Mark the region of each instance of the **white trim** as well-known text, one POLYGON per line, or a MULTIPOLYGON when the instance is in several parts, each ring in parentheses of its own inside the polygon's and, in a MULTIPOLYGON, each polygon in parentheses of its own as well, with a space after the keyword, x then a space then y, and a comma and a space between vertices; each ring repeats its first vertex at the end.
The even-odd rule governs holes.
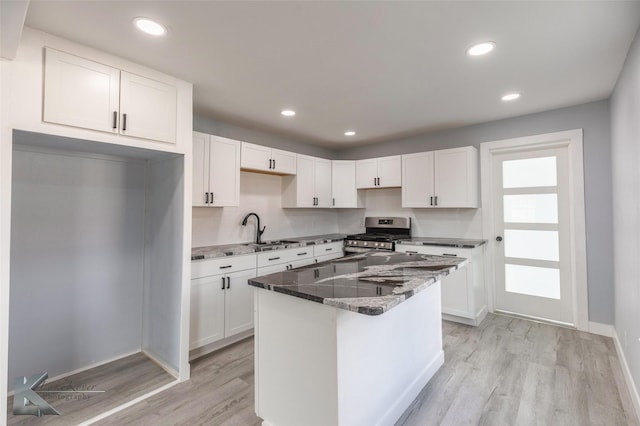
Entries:
POLYGON ((110 410, 104 412, 90 419, 78 424, 78 426, 87 426, 95 423, 123 410, 128 408, 144 400, 151 397, 172 387, 180 382, 176 380, 160 387, 154 390, 134 399, 127 402, 110 410))
POLYGON ((177 379, 179 378, 179 373, 176 369, 172 367, 160 357, 151 351, 147 349, 143 349, 141 352, 172 376, 177 379))
POLYGON ((570 199, 572 221, 571 238, 572 287, 574 296, 574 322, 577 329, 583 331, 587 331, 589 326, 588 315, 588 297, 586 255, 586 233, 584 201, 584 177, 583 164, 582 129, 564 131, 489 142, 480 143, 482 207, 487 214, 482 214, 483 238, 488 240, 486 255, 485 281, 487 286, 489 312, 495 312, 495 274, 494 267, 495 251, 493 223, 493 219, 490 213, 493 198, 492 161, 493 154, 523 151, 536 148, 568 147, 570 199))
MULTIPOLYGON (((95 368, 117 361, 136 354, 141 352, 140 348, 132 352, 121 355, 102 361, 74 370, 53 377, 47 379, 47 383, 51 383, 64 378, 95 368)), ((15 393, 12 389, 8 394, 8 396, 12 396, 15 393)))
POLYGON ((631 397, 632 402, 634 406, 637 418, 640 420, 640 395, 637 388, 632 376, 622 348, 621 343, 618 337, 617 330, 616 332, 614 328, 614 333, 613 338, 623 374, 628 389, 631 397))
POLYGON ((588 326, 588 332, 590 333, 607 337, 614 337, 615 333, 615 329, 613 325, 594 322, 589 321, 588 326))

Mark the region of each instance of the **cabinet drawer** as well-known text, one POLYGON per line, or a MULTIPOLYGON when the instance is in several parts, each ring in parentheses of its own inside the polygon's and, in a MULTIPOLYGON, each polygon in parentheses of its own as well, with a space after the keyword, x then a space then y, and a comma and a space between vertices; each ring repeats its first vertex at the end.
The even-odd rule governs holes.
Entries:
POLYGON ((314 257, 317 258, 321 256, 340 254, 342 257, 344 244, 342 240, 337 242, 329 243, 312 246, 314 247, 314 257))
POLYGON ((415 253, 442 256, 452 256, 450 255, 466 258, 471 260, 472 254, 472 249, 458 248, 452 247, 434 246, 412 245, 399 244, 395 247, 397 252, 415 253))
POLYGON ((196 261, 192 261, 191 266, 191 279, 220 274, 226 274, 239 271, 256 268, 256 254, 248 254, 250 255, 232 256, 228 256, 212 259, 196 261))
POLYGON ((307 246, 291 249, 277 250, 261 253, 258 254, 257 263, 258 268, 285 263, 290 263, 294 261, 301 260, 313 257, 313 246, 307 246))

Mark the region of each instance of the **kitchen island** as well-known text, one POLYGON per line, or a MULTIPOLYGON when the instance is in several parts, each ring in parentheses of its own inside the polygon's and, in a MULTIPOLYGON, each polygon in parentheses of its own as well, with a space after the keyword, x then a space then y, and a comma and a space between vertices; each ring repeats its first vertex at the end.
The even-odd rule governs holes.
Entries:
POLYGON ((249 280, 249 284, 255 286, 255 359, 256 413, 268 426, 311 425, 393 425, 443 363, 440 293, 440 278, 467 264, 465 259, 426 255, 372 251, 249 280))

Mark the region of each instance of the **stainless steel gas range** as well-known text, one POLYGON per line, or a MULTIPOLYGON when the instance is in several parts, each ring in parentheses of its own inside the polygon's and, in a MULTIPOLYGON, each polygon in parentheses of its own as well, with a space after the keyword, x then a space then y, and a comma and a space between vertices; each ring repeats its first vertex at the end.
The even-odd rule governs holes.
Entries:
POLYGON ((356 234, 347 236, 344 243, 345 249, 345 253, 354 253, 372 250, 378 250, 393 251, 395 248, 395 242, 401 239, 411 238, 411 219, 407 217, 366 217, 365 222, 366 232, 361 234, 356 234))

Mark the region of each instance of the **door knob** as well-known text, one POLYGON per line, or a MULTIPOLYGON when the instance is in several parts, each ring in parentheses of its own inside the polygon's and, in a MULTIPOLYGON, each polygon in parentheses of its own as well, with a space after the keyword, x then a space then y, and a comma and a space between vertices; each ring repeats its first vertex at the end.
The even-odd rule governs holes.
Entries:
POLYGON ((496 241, 501 242, 503 240, 502 236, 497 236, 496 239, 496 241))

